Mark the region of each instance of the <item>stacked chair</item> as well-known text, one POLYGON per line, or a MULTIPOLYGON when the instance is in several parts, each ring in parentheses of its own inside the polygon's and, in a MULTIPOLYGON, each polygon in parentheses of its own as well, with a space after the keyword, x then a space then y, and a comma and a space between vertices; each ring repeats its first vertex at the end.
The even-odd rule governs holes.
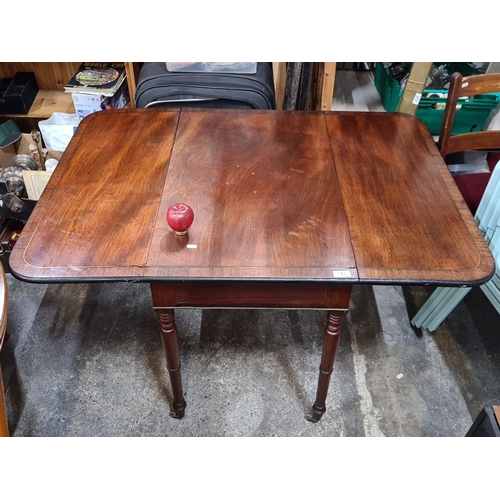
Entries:
MULTIPOLYGON (((451 131, 455 115, 458 98, 464 96, 469 96, 487 93, 500 92, 500 73, 464 77, 456 72, 452 77, 441 130, 438 143, 438 147, 444 159, 449 154, 473 150, 500 150, 500 130, 473 132, 451 136, 451 131)), ((500 161, 494 169, 476 212, 474 216, 476 222, 495 259, 496 269, 494 276, 487 282, 480 287, 496 309, 500 314, 500 161)), ((412 325, 434 331, 447 317, 471 289, 470 287, 458 288, 438 287, 428 299, 411 321, 412 325)))

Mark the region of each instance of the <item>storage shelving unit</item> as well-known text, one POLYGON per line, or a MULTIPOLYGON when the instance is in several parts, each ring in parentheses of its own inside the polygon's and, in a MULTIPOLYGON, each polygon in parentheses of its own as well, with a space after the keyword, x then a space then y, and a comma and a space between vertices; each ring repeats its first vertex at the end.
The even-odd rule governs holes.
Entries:
MULTIPOLYGON (((71 95, 64 92, 64 86, 79 67, 82 62, 0 62, 0 78, 12 78, 18 71, 32 71, 36 75, 39 91, 32 105, 28 114, 0 114, 0 120, 11 118, 30 123, 49 118, 54 112, 75 113, 74 107, 71 95)), ((136 79, 138 72, 137 63, 125 63, 130 97, 130 106, 134 106, 135 101, 136 79)))

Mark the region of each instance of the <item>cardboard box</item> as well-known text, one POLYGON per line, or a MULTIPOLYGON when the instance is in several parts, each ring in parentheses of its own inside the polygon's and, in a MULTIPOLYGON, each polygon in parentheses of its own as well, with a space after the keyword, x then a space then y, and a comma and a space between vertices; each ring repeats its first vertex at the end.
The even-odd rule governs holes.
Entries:
POLYGON ((416 114, 420 100, 427 82, 427 79, 433 63, 431 62, 415 62, 412 66, 406 85, 399 103, 397 111, 413 115, 416 114))
MULTIPOLYGON (((18 154, 30 154, 29 144, 35 144, 30 134, 17 133, 19 134, 10 134, 10 140, 6 140, 0 147, 0 167, 5 168, 9 167, 13 158, 18 154)), ((58 151, 48 150, 45 160, 53 158, 59 161, 63 153, 58 151)))
POLYGON ((101 104, 101 95, 83 93, 77 92, 73 92, 72 97, 75 108, 79 121, 80 121, 88 115, 101 110, 100 104, 101 104))
MULTIPOLYGON (((13 158, 18 154, 30 154, 29 144, 35 144, 30 134, 12 133, 0 146, 0 167, 5 168, 9 167, 13 158)), ((25 204, 25 208, 20 212, 13 212, 2 203, 0 201, 0 218, 13 218, 23 222, 27 221, 36 204, 36 200, 27 198, 27 195, 21 195, 21 201, 25 204)), ((63 153, 58 151, 48 149, 46 159, 54 158, 59 161, 63 153)), ((0 193, 6 193, 6 187, 4 182, 0 182, 0 193)), ((33 173, 38 172, 44 173, 42 171, 33 171, 33 173)))
POLYGON ((130 100, 126 78, 113 96, 109 96, 107 97, 96 93, 72 92, 72 98, 79 121, 92 113, 106 109, 120 109, 125 107, 130 100))

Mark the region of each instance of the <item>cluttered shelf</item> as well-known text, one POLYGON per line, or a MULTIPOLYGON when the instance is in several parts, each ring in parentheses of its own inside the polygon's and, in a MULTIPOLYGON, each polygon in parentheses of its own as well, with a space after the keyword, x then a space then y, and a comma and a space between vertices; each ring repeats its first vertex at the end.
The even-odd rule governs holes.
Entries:
MULTIPOLYGON (((93 69, 100 72, 100 76, 105 77, 105 71, 113 71, 119 79, 121 89, 118 93, 118 88, 114 88, 112 92, 105 93, 106 98, 115 93, 120 95, 120 107, 134 107, 136 75, 139 66, 135 63, 109 63, 110 67, 105 63, 0 63, 0 117, 22 119, 47 119, 54 113, 66 113, 70 114, 79 113, 79 109, 72 97, 72 92, 92 92, 92 89, 83 84, 68 90, 67 83, 79 73, 85 75, 93 69)), ((118 95, 111 104, 103 104, 103 108, 117 105, 118 95)))

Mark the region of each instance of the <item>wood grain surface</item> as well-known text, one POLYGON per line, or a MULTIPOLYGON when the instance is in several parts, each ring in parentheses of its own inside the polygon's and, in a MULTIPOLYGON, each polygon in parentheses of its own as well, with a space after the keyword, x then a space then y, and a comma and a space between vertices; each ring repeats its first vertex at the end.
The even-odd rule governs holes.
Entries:
POLYGON ((179 114, 179 111, 137 113, 131 110, 101 111, 91 115, 83 120, 22 233, 23 238, 16 243, 16 252, 11 255, 11 262, 22 278, 57 278, 84 279, 105 278, 124 279, 140 277, 145 266, 153 228, 166 175, 179 114))
POLYGON ((96 280, 181 281, 185 280, 287 282, 431 284, 480 284, 492 275, 495 263, 424 123, 411 116, 392 113, 341 113, 229 110, 139 110, 100 111, 83 120, 15 247, 10 262, 12 272, 21 279, 46 282, 96 280), (180 201, 192 206, 196 217, 187 237, 176 237, 166 224, 165 213, 169 206, 180 201))
POLYGON ((188 283, 182 282, 162 283, 151 283, 153 302, 156 309, 171 308, 207 308, 236 308, 240 307, 249 308, 298 308, 340 310, 348 310, 351 285, 260 283, 188 283))
POLYGON ((329 148, 329 142, 322 115, 315 113, 281 113, 222 111, 217 112, 183 111, 155 227, 145 276, 156 277, 291 279, 335 279, 334 271, 342 270, 349 274, 341 280, 354 282, 357 277, 339 186, 329 148), (186 203, 194 209, 195 218, 188 237, 178 237, 168 228, 165 217, 168 207, 175 203, 186 203))
POLYGON ((401 283, 414 281, 451 283, 480 281, 493 272, 491 257, 470 214, 459 210, 461 196, 445 164, 439 156, 427 129, 420 121, 409 115, 390 113, 328 113, 326 119, 334 158, 350 229, 360 282, 392 281, 401 283))

